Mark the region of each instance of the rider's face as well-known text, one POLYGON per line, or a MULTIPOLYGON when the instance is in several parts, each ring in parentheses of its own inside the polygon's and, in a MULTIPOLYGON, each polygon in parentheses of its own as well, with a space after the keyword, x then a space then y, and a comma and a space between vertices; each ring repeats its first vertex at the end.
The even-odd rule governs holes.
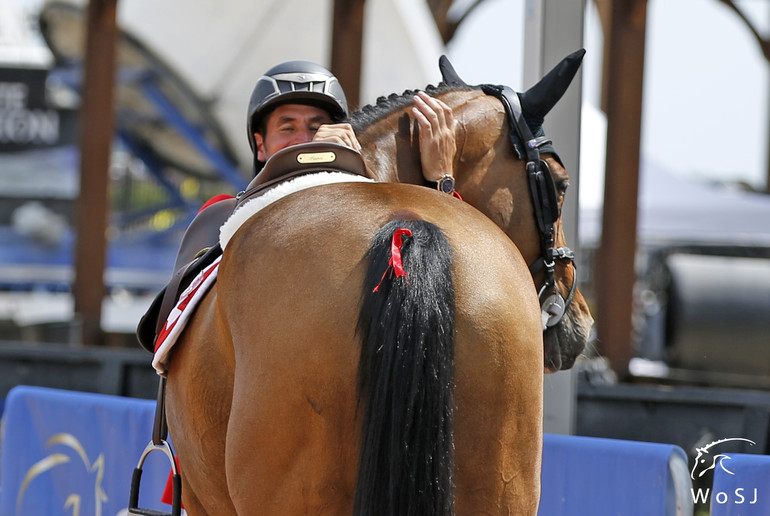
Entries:
POLYGON ((312 141, 317 130, 323 124, 332 123, 331 116, 324 110, 313 106, 298 104, 283 104, 274 109, 268 116, 265 125, 265 134, 254 133, 258 160, 264 162, 275 153, 289 146, 312 141))

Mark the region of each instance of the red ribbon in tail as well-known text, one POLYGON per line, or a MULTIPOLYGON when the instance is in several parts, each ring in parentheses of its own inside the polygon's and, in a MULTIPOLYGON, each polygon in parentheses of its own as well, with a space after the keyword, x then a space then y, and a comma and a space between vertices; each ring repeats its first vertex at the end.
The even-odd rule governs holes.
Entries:
POLYGON ((401 248, 403 244, 403 235, 411 237, 412 233, 410 229, 406 228, 398 228, 393 234, 391 244, 391 256, 388 263, 388 266, 383 274, 379 284, 373 289, 373 292, 377 292, 389 271, 392 269, 397 277, 408 276, 404 269, 401 254, 401 248))

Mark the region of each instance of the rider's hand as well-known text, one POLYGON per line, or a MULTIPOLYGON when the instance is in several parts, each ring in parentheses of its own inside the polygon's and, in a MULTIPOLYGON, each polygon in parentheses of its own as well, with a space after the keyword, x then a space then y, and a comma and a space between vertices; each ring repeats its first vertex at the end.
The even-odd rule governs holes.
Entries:
POLYGON ((320 126, 313 137, 313 141, 318 142, 326 142, 335 143, 347 146, 359 152, 362 148, 355 134, 351 125, 347 123, 341 123, 337 124, 325 124, 320 126))
POLYGON ((451 109, 442 101, 428 95, 421 91, 414 98, 415 106, 412 110, 414 116, 419 125, 419 142, 423 174, 426 180, 436 182, 445 175, 452 175, 454 158, 456 150, 455 134, 456 122, 451 109))

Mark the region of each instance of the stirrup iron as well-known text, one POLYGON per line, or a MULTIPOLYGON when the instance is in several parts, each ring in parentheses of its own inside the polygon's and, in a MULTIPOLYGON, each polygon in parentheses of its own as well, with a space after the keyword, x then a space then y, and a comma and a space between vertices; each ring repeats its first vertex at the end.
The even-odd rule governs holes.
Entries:
POLYGON ((128 510, 128 515, 139 516, 181 516, 181 479, 172 449, 167 441, 163 440, 158 444, 150 441, 140 457, 138 464, 133 473, 132 478, 130 496, 128 510), (172 480, 173 485, 172 506, 170 514, 150 509, 143 509, 138 507, 138 503, 142 470, 144 462, 149 453, 157 450, 163 451, 169 459, 173 473, 172 480))

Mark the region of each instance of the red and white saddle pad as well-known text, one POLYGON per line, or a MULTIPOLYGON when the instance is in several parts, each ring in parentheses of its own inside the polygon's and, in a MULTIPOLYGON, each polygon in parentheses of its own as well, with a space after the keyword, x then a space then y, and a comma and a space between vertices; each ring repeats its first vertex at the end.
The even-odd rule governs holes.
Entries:
POLYGON ((155 349, 152 365, 160 375, 165 375, 167 369, 169 352, 183 330, 187 322, 202 298, 216 279, 221 256, 219 256, 207 267, 198 274, 180 296, 179 300, 172 310, 156 340, 155 349))

